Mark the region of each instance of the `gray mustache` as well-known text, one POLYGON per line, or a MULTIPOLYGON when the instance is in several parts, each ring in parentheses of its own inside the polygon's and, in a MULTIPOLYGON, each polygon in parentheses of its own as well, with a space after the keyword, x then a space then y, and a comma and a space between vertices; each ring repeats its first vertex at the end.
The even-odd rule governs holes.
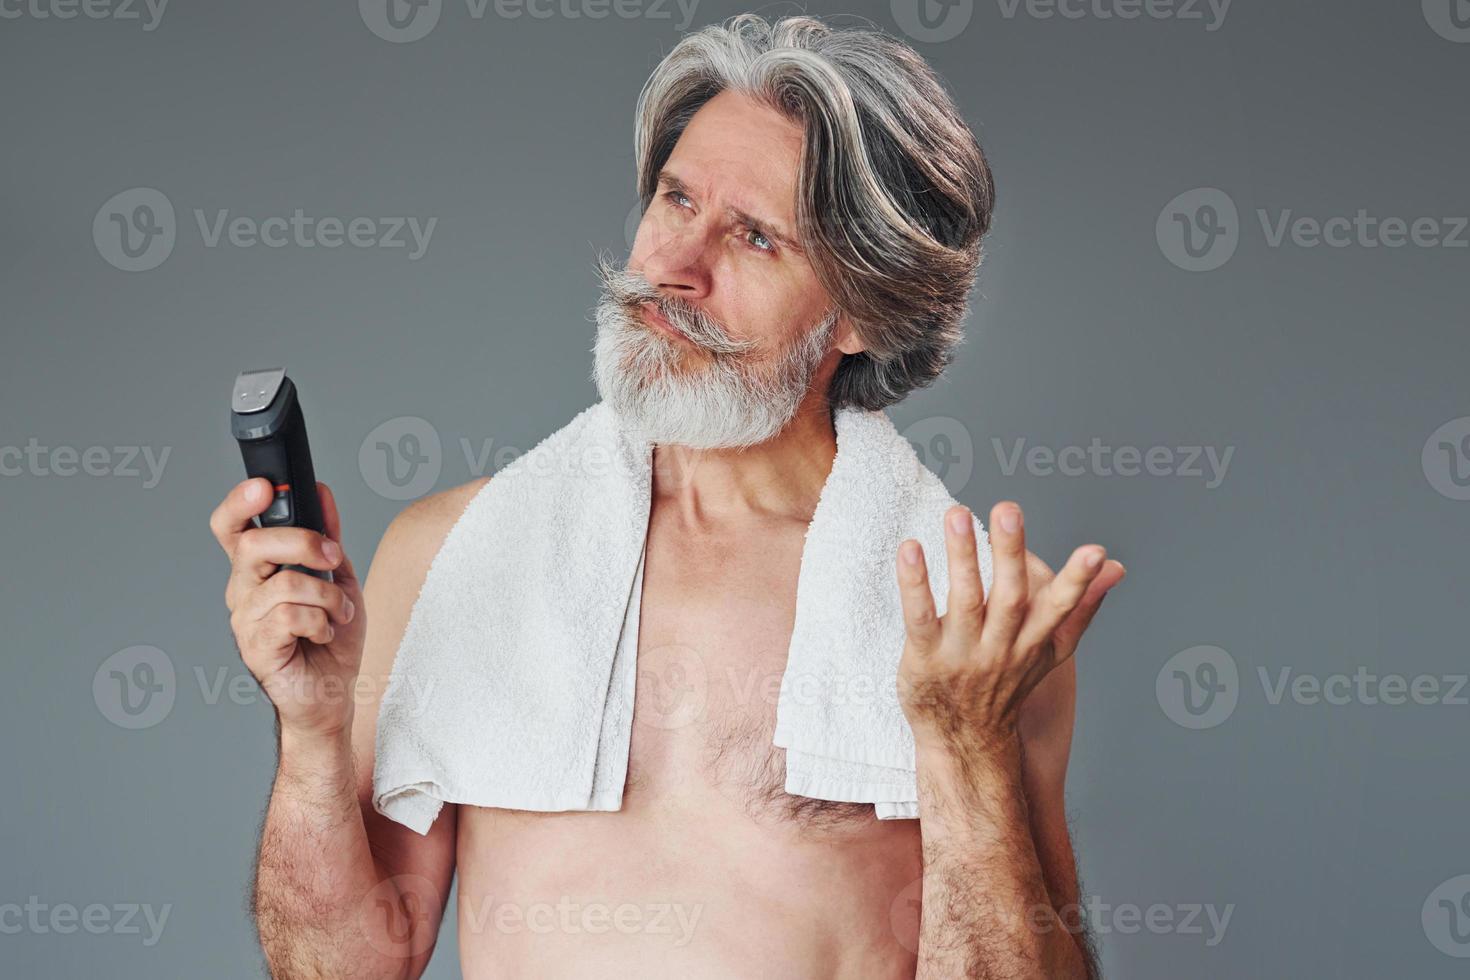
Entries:
POLYGON ((608 296, 621 307, 627 317, 633 319, 639 316, 638 306, 649 302, 671 323, 695 344, 712 354, 729 356, 747 353, 756 347, 755 343, 730 338, 721 324, 704 311, 662 294, 640 273, 617 267, 605 255, 599 255, 596 264, 596 273, 608 296))

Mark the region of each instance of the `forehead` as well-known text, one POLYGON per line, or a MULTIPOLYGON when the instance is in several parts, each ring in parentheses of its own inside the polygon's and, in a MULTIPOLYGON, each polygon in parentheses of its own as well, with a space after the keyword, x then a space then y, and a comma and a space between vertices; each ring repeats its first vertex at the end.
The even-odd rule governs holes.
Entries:
POLYGON ((794 212, 795 190, 803 138, 802 129, 793 121, 737 92, 725 91, 710 100, 691 118, 665 165, 695 191, 724 204, 766 214, 787 221, 794 212))

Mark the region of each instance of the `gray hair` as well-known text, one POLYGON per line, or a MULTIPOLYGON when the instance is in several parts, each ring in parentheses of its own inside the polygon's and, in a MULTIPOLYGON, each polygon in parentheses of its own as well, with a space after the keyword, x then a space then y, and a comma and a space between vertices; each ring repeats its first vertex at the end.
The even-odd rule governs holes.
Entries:
POLYGON ((953 359, 981 258, 980 240, 989 228, 994 202, 993 179, 980 147, 938 77, 911 46, 875 30, 834 29, 807 15, 769 22, 749 12, 685 36, 655 69, 639 95, 635 133, 638 191, 645 211, 658 189, 658 175, 691 118, 707 101, 726 89, 744 93, 804 127, 796 207, 797 233, 823 287, 851 321, 866 350, 842 358, 828 394, 832 407, 884 408, 934 381, 953 359))

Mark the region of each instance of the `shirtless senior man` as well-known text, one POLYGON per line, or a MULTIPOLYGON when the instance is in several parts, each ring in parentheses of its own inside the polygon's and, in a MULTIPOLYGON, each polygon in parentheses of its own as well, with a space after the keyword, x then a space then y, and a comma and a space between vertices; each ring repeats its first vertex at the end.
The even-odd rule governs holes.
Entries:
POLYGON ((947 613, 937 616, 919 542, 904 540, 893 557, 907 640, 898 665, 899 700, 914 736, 919 819, 877 820, 873 806, 787 795, 768 678, 780 679, 791 639, 805 536, 836 454, 835 408, 882 409, 934 379, 952 359, 992 210, 992 181, 981 151, 935 76, 908 46, 875 32, 830 29, 809 17, 768 23, 749 14, 688 36, 658 66, 639 99, 635 147, 644 214, 626 269, 600 259, 595 375, 602 400, 650 435, 654 470, 637 649, 692 648, 710 680, 705 709, 691 725, 640 724, 668 680, 639 664, 625 792, 619 811, 538 812, 446 803, 424 836, 385 817, 372 804, 378 704, 431 562, 484 479, 412 503, 386 530, 364 586, 343 553, 336 500, 321 486, 328 533, 253 525, 271 497, 265 480, 242 481, 215 510, 210 526, 233 564, 225 598, 242 658, 277 708, 280 761, 261 836, 253 904, 265 956, 275 977, 410 978, 425 971, 457 869, 460 961, 467 978, 1088 978, 1096 971, 1077 912, 1078 886, 1062 792, 1073 729, 1075 647, 1105 594, 1124 574, 1097 544, 1079 547, 1056 576, 1025 549, 1020 507, 1004 501, 989 512, 993 582, 985 595, 972 516, 961 506, 946 514, 947 613), (279 566, 291 563, 335 571, 333 584, 279 566))

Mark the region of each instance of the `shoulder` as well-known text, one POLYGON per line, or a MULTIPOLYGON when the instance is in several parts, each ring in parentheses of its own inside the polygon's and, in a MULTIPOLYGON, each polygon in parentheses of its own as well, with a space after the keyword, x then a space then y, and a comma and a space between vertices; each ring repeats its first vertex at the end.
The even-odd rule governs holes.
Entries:
POLYGON ((469 504, 491 478, 484 477, 419 499, 402 508, 385 530, 374 554, 364 586, 364 600, 374 613, 369 622, 369 645, 366 659, 379 661, 382 668, 390 665, 417 598, 435 558, 455 525, 469 504))
POLYGON ((381 559, 388 558, 399 572, 410 573, 417 571, 421 579, 446 538, 469 504, 492 478, 482 477, 458 486, 423 497, 409 504, 391 521, 380 542, 373 564, 375 572, 381 559))
POLYGON ((390 530, 398 529, 400 533, 404 531, 421 534, 425 531, 441 527, 445 530, 455 522, 468 504, 492 478, 485 476, 421 498, 409 504, 396 516, 390 526, 390 530))

